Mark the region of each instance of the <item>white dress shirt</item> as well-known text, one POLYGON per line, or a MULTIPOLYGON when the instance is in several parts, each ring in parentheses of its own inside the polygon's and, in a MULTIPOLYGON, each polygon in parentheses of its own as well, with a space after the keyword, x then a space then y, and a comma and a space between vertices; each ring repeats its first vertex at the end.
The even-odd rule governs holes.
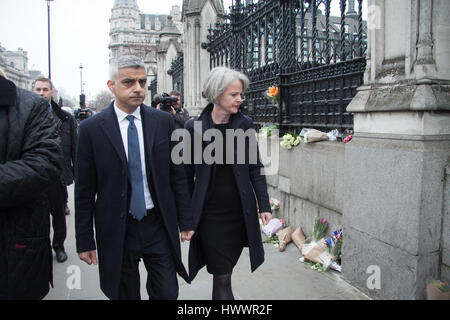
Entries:
MULTIPOLYGON (((145 164, 145 155, 143 133, 142 121, 140 111, 140 105, 132 115, 135 117, 134 123, 137 129, 139 143, 141 164, 143 180, 145 201, 147 210, 151 210, 154 206, 149 189, 146 171, 145 164)), ((119 109, 114 100, 114 107, 118 122, 125 151, 128 160, 128 131, 129 121, 126 117, 128 114, 119 109)))

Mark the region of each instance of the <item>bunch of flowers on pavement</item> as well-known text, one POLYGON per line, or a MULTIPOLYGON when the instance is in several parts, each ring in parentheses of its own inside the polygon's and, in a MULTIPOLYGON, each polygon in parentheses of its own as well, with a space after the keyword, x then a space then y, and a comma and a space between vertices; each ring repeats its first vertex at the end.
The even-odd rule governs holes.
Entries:
MULTIPOLYGON (((274 246, 278 247, 279 245, 279 239, 277 235, 278 232, 283 229, 286 225, 285 221, 281 219, 276 218, 272 218, 267 224, 262 226, 262 230, 265 236, 265 238, 263 242, 266 243, 270 242, 275 245, 274 246)), ((262 223, 260 220, 260 224, 262 225, 262 223)))
MULTIPOLYGON (((330 224, 324 218, 316 218, 313 228, 311 238, 306 238, 300 225, 296 230, 286 225, 284 219, 272 218, 266 226, 262 226, 262 230, 265 238, 264 243, 271 243, 276 247, 278 247, 280 252, 284 251, 288 243, 292 242, 296 245, 303 256, 299 260, 305 264, 305 268, 321 271, 326 271, 331 269, 342 272, 339 262, 340 260, 343 235, 343 229, 341 228, 331 233, 330 237, 326 237, 326 232, 330 224)), ((275 199, 271 199, 271 205, 276 203, 279 208, 279 202, 275 202, 275 199)), ((261 219, 260 224, 262 225, 261 219)))
POLYGON ((337 258, 339 260, 341 255, 343 230, 342 228, 339 229, 333 232, 329 238, 325 239, 325 243, 331 255, 337 258))
POLYGON ((426 286, 426 296, 427 300, 450 300, 450 288, 448 284, 447 283, 440 280, 434 280, 426 286))
POLYGON ((341 273, 341 268, 339 264, 336 263, 337 258, 334 254, 339 247, 340 249, 339 238, 342 243, 342 229, 335 231, 329 238, 325 239, 324 236, 328 226, 328 222, 322 218, 316 218, 312 234, 312 241, 303 244, 301 250, 303 257, 299 260, 305 263, 305 267, 307 267, 319 271, 325 271, 331 268, 341 273), (328 243, 332 243, 334 247, 328 248, 328 243))
POLYGON ((287 226, 284 220, 275 218, 272 218, 267 225, 262 227, 262 229, 266 238, 263 242, 266 243, 272 243, 275 247, 279 248, 279 251, 282 252, 284 251, 288 243, 292 241, 292 235, 294 231, 291 227, 287 226))

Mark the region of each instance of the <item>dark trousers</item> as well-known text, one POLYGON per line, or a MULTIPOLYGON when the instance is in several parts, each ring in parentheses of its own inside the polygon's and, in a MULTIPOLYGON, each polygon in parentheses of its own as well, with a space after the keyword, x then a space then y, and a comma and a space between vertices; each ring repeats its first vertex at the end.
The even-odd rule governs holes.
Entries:
POLYGON ((66 187, 59 183, 52 185, 49 189, 48 193, 48 197, 50 209, 50 213, 52 217, 53 235, 52 247, 56 251, 60 249, 64 249, 64 242, 66 238, 66 232, 67 234, 66 225, 65 211, 66 203, 66 196, 67 192, 66 187))
POLYGON ((162 219, 156 210, 152 210, 139 222, 129 215, 127 218, 126 233, 125 240, 119 292, 119 299, 124 300, 140 300, 140 284, 139 263, 142 258, 147 272, 146 289, 151 300, 175 300, 178 296, 178 283, 174 258, 166 231, 164 227, 162 219))

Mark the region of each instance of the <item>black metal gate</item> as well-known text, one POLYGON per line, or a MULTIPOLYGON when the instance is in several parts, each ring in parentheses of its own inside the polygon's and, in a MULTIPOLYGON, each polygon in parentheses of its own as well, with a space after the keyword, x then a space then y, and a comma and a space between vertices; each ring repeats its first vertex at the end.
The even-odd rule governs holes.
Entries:
POLYGON ((248 1, 234 0, 229 16, 223 24, 216 24, 214 28, 209 29, 208 42, 202 46, 210 52, 210 68, 223 65, 245 72, 252 82, 246 94, 246 101, 243 107, 243 112, 251 116, 258 127, 268 123, 274 123, 280 126, 281 131, 298 130, 305 127, 323 130, 335 128, 342 130, 353 127, 353 114, 346 112, 346 107, 356 94, 356 89, 362 84, 366 61, 365 57, 366 47, 367 24, 362 18, 363 0, 290 0, 248 1), (280 96, 277 105, 264 95, 268 88, 273 85, 279 87, 280 96))
POLYGON ((181 53, 176 59, 172 61, 171 67, 168 71, 167 73, 172 76, 172 86, 173 90, 178 90, 181 94, 181 102, 183 105, 184 93, 184 89, 183 62, 183 56, 181 53))
POLYGON ((153 100, 154 95, 158 93, 157 90, 157 78, 155 77, 156 78, 151 81, 149 86, 148 87, 149 92, 150 90, 151 100, 153 100))

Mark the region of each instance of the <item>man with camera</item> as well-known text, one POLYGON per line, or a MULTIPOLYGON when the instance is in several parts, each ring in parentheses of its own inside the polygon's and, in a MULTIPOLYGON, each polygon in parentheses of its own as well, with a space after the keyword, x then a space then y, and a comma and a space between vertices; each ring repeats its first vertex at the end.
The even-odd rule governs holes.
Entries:
POLYGON ((190 117, 188 111, 181 106, 181 93, 175 90, 170 92, 170 96, 165 93, 161 95, 158 94, 154 96, 152 103, 152 107, 153 106, 163 111, 169 112, 173 117, 175 124, 175 129, 184 128, 185 123, 190 117))

